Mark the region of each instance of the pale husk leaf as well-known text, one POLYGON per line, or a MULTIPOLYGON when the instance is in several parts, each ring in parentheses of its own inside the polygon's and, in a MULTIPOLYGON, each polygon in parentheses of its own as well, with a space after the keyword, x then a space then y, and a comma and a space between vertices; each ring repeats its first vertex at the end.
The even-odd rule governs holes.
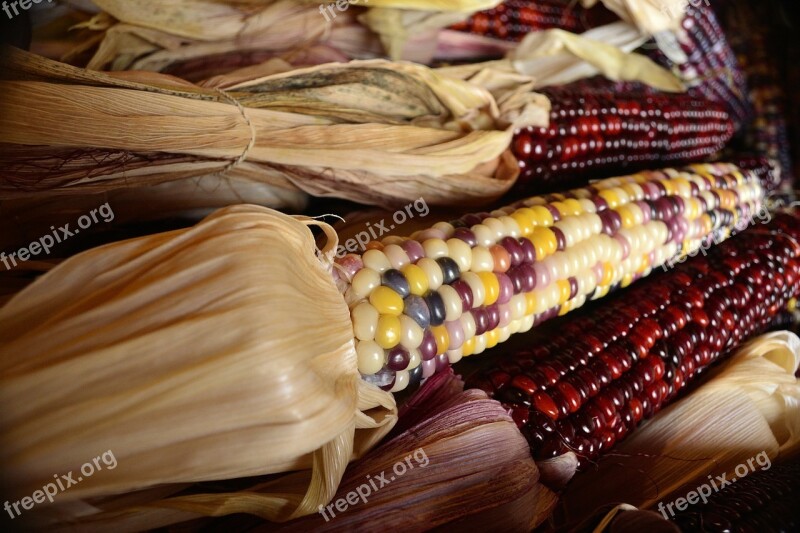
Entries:
POLYGON ((601 1, 606 7, 617 14, 623 20, 634 24, 643 32, 649 35, 654 35, 662 31, 675 30, 679 28, 684 12, 680 7, 688 5, 678 0, 581 0, 582 6, 589 8, 601 1))
POLYGON ((484 70, 498 73, 530 76, 534 81, 533 88, 561 85, 600 74, 612 80, 638 81, 664 91, 681 92, 686 90, 677 77, 645 56, 632 52, 648 39, 627 23, 619 22, 592 29, 580 35, 556 29, 530 33, 523 40, 518 47, 510 51, 505 59, 481 63, 461 65, 439 69, 443 73, 468 80, 477 73, 484 70))
MULTIPOLYGON (((0 398, 5 480, 18 496, 32 493, 58 473, 73 471, 106 450, 112 450, 119 466, 96 473, 58 496, 61 513, 86 513, 90 506, 75 506, 86 498, 111 495, 155 486, 276 473, 312 468, 312 476, 278 483, 260 501, 262 515, 278 521, 313 512, 333 495, 348 461, 373 446, 396 422, 396 408, 392 396, 365 383, 358 376, 349 311, 331 278, 330 262, 336 243, 335 232, 326 225, 252 205, 223 209, 192 228, 115 243, 71 257, 17 295, 0 310, 0 398), (318 253, 308 225, 319 225, 331 241, 318 253)), ((247 501, 232 500, 227 507, 194 502, 207 513, 226 513, 247 507, 247 501)), ((45 517, 60 511, 44 507, 45 517)))

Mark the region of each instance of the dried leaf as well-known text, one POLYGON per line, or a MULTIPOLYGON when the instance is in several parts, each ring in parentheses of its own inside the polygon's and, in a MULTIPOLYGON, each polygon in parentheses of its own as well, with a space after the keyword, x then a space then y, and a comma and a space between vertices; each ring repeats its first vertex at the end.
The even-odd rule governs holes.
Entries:
POLYGON ((21 292, 0 309, 0 391, 2 447, 5 480, 19 498, 40 488, 56 474, 74 471, 100 453, 110 449, 118 462, 117 468, 101 470, 59 495, 57 505, 30 512, 33 516, 73 516, 100 511, 85 499, 167 485, 287 472, 314 468, 275 483, 256 501, 236 496, 223 506, 199 496, 173 508, 208 514, 249 511, 277 521, 314 512, 333 495, 349 460, 369 450, 395 424, 396 410, 392 396, 362 381, 358 373, 348 310, 331 277, 331 260, 337 243, 334 231, 325 224, 249 205, 220 210, 193 228, 149 236, 100 247, 68 259, 21 292), (318 252, 309 226, 319 226, 330 241, 318 252))

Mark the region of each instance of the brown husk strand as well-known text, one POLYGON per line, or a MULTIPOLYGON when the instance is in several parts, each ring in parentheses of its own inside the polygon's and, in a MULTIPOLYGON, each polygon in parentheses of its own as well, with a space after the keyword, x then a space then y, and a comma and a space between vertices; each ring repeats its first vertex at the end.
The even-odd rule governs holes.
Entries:
MULTIPOLYGON (((255 180, 280 188, 304 191, 317 196, 333 196, 371 204, 398 204, 424 196, 428 204, 483 204, 507 192, 519 172, 508 148, 515 127, 526 126, 535 115, 546 121, 547 112, 530 113, 536 95, 519 99, 523 119, 517 109, 501 108, 487 90, 418 65, 377 60, 327 65, 279 73, 232 84, 217 78, 215 88, 201 88, 179 79, 153 73, 128 72, 111 75, 70 67, 19 51, 10 51, 3 65, 4 112, 0 117, 0 199, 43 191, 81 194, 216 174, 233 179, 255 180), (37 108, 37 118, 33 121, 30 109, 37 108)), ((527 93, 528 85, 520 84, 519 90, 527 93)))
MULTIPOLYGON (((318 505, 329 502, 350 459, 363 455, 389 431, 397 419, 393 397, 359 379, 349 311, 331 278, 332 258, 337 242, 331 227, 304 217, 292 217, 258 206, 241 206, 220 210, 193 228, 148 236, 96 248, 66 260, 18 294, 0 310, 0 447, 5 479, 16 500, 52 481, 54 473, 77 472, 81 465, 107 450, 113 452, 118 467, 99 471, 59 495, 56 506, 41 506, 26 513, 25 520, 49 527, 56 521, 94 520, 109 496, 157 487, 161 488, 124 498, 125 507, 155 505, 179 517, 247 513, 279 521, 315 512, 318 505), (154 504, 189 483, 289 472, 300 472, 273 482, 260 494, 197 495, 154 504), (310 227, 318 226, 330 239, 322 249, 317 249, 310 227)), ((122 517, 135 521, 138 513, 124 513, 122 517)))

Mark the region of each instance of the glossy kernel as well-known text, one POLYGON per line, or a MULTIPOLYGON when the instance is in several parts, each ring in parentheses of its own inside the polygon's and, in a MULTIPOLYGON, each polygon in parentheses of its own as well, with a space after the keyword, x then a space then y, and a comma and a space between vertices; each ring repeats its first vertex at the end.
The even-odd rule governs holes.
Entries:
POLYGON ((374 306, 377 311, 382 314, 399 316, 403 311, 403 298, 396 292, 388 287, 382 286, 372 291, 369 298, 370 303, 374 306))

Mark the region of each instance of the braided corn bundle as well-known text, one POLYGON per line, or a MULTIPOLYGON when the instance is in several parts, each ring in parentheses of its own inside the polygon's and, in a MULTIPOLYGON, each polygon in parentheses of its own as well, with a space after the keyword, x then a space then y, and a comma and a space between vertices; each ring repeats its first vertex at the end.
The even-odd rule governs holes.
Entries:
POLYGON ((598 77, 540 91, 549 97, 551 106, 549 127, 526 127, 516 133, 512 148, 521 168, 520 183, 522 187, 533 187, 549 181, 572 182, 589 173, 615 172, 623 169, 634 171, 649 167, 658 160, 680 164, 703 160, 722 150, 734 134, 734 125, 723 104, 684 94, 675 94, 656 91, 638 83, 626 82, 615 83, 598 77))
POLYGON ((396 392, 467 356, 480 353, 548 319, 582 306, 587 300, 599 298, 618 287, 624 287, 667 262, 698 249, 710 238, 724 239, 739 221, 748 219, 761 205, 764 193, 756 171, 742 171, 727 163, 648 172, 600 181, 588 187, 545 197, 534 197, 489 213, 469 214, 457 220, 442 222, 405 238, 394 236, 370 243, 363 255, 349 254, 338 260, 338 282, 350 309, 357 346, 359 370, 366 381, 396 392))
POLYGON ((572 321, 538 346, 507 356, 469 380, 467 385, 483 389, 506 405, 530 442, 535 458, 544 459, 575 450, 585 465, 628 435, 645 418, 649 418, 679 394, 702 371, 751 336, 766 329, 778 315, 800 295, 800 226, 798 216, 780 215, 765 227, 752 229, 660 275, 651 278, 616 296, 603 306, 572 321))

